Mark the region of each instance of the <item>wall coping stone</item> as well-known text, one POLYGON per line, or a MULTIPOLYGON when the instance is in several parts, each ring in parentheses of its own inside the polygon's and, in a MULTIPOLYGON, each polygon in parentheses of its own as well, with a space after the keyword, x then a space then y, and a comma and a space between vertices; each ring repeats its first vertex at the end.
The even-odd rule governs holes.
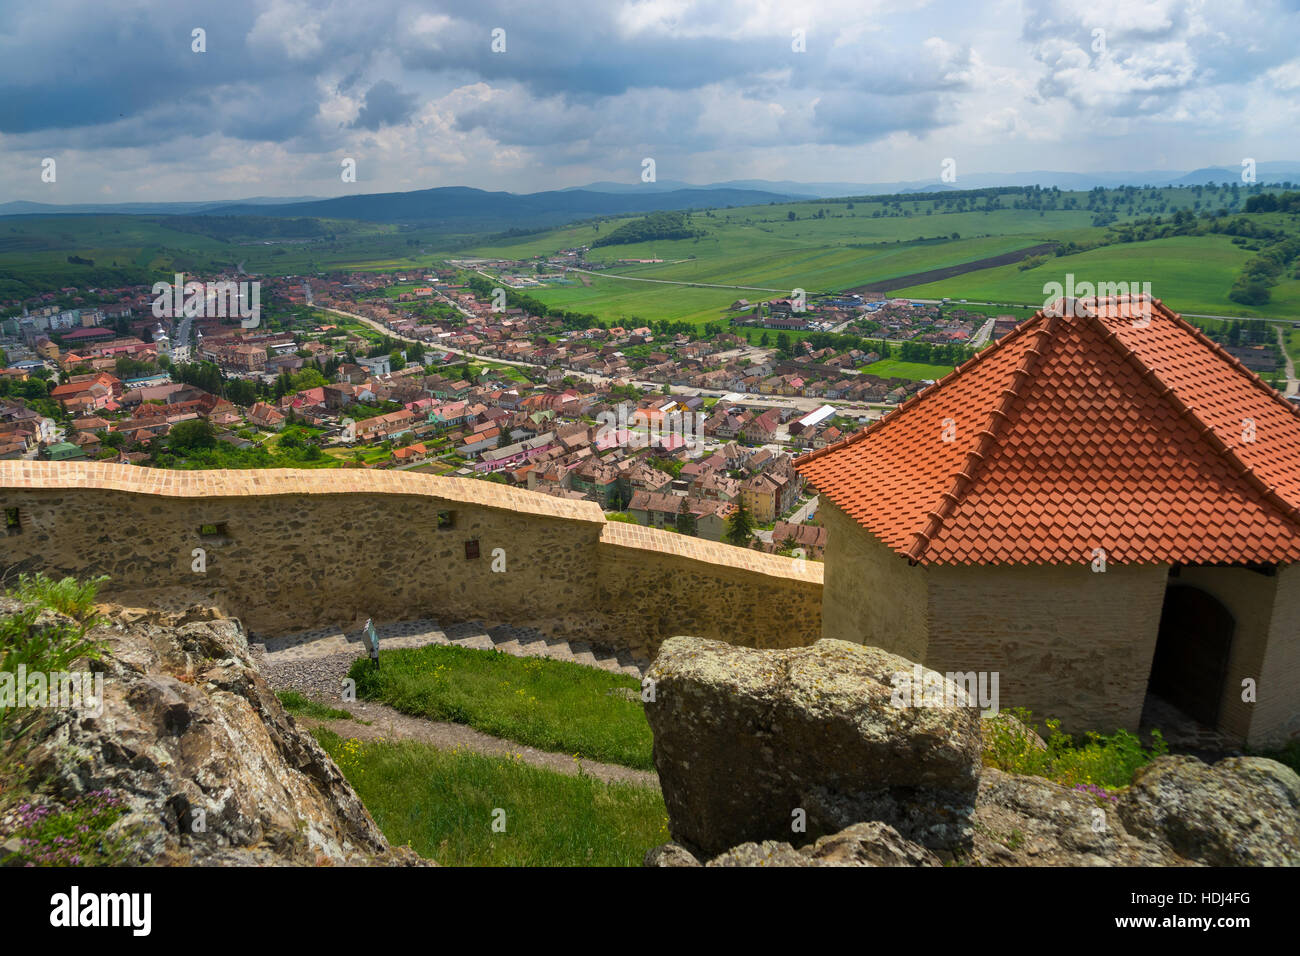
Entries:
POLYGON ((568 500, 479 480, 395 471, 362 469, 235 469, 177 471, 105 462, 61 462, 0 460, 0 490, 69 490, 92 489, 185 498, 354 494, 398 494, 434 498, 459 503, 604 525, 604 514, 595 502, 568 500))
POLYGON ((108 462, 62 462, 4 460, 0 462, 0 490, 100 490, 181 498, 227 498, 304 495, 394 494, 435 498, 451 502, 600 525, 600 544, 652 552, 817 585, 823 584, 824 568, 822 562, 794 559, 624 522, 608 522, 597 502, 565 499, 481 480, 396 471, 363 469, 236 469, 175 471, 108 462))

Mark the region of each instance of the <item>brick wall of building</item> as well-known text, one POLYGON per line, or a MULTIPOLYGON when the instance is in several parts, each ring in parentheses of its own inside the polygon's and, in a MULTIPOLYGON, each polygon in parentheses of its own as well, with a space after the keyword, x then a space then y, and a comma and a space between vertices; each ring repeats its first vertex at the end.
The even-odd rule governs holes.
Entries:
POLYGON ((927 605, 925 573, 872 537, 824 496, 817 510, 827 530, 827 548, 822 616, 824 636, 878 647, 918 662, 925 661, 927 639, 926 623, 927 605))
POLYGON ((928 569, 930 643, 925 664, 938 671, 999 671, 1002 708, 1027 707, 1039 718, 1059 718, 1066 731, 1138 729, 1160 621, 1167 568, 1163 566, 1111 566, 1103 573, 1095 573, 1082 560, 1078 566, 941 566, 928 569))
POLYGON ((1300 598, 1300 566, 1291 565, 1278 570, 1276 594, 1267 647, 1260 670, 1258 698, 1252 718, 1247 743, 1253 747, 1279 747, 1300 733, 1300 598))

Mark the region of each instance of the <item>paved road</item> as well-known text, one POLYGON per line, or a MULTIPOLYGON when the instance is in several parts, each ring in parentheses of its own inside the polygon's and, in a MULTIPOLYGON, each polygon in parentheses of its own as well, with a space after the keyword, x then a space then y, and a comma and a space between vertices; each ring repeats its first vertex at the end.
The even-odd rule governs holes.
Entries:
POLYGON ((1284 359, 1287 384, 1284 394, 1288 396, 1296 395, 1300 389, 1300 381, 1297 381, 1294 363, 1285 346, 1285 338, 1283 328, 1276 328, 1278 340, 1284 359))
MULTIPOLYGON (((1300 327, 1300 318, 1290 317, 1271 317, 1209 314, 1180 311, 1177 313, 1184 317, 1205 318, 1226 321, 1246 321, 1252 319, 1273 323, 1281 323, 1300 327)), ((991 306, 1005 308, 1021 308, 1038 310, 1045 307, 1045 303, 1020 303, 973 300, 962 301, 950 297, 946 303, 951 306, 974 305, 991 306)), ((940 304, 945 300, 908 297, 909 301, 931 304, 940 304)))
POLYGON ((807 519, 817 509, 819 498, 814 496, 798 509, 786 520, 792 523, 798 524, 807 519))
POLYGON ((973 348, 981 348, 990 338, 992 334, 996 320, 996 317, 989 317, 982 327, 977 331, 968 344, 973 348))

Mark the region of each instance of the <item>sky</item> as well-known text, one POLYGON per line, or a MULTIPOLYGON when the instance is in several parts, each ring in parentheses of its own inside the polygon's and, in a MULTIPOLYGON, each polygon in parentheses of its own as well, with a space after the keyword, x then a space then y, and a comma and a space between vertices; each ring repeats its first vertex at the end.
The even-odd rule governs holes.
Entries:
POLYGON ((51 202, 197 201, 270 196, 330 196, 457 185, 526 193, 605 180, 636 184, 649 157, 658 179, 703 183, 742 179, 869 183, 938 178, 947 159, 959 188, 963 172, 1175 170, 1300 158, 1300 0, 1242 3, 1231 0, 996 0, 992 2, 616 0, 417 2, 406 0, 0 0, 0 199, 51 202), (345 159, 355 160, 356 182, 342 181, 345 159), (54 160, 53 183, 41 178, 46 159, 54 160))

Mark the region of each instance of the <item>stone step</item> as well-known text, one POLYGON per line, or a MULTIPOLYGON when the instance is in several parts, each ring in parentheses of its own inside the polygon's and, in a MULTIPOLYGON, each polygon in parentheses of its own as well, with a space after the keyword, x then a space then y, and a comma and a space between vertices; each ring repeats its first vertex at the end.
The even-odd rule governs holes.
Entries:
POLYGON ((573 661, 574 655, 568 642, 557 640, 547 639, 544 643, 545 645, 539 656, 543 656, 551 659, 573 661))
POLYGON ((597 664, 596 657, 588 643, 581 641, 569 641, 568 645, 573 661, 588 666, 595 667, 597 664))
MULTIPOLYGON (((635 658, 627 651, 593 647, 585 641, 567 641, 550 637, 535 628, 503 624, 490 625, 482 621, 456 622, 444 628, 432 618, 376 624, 381 649, 404 649, 435 645, 453 645, 483 650, 494 650, 520 657, 539 657, 572 662, 606 671, 641 678, 649 664, 635 658)), ((304 660, 345 653, 368 654, 368 647, 360 630, 351 635, 337 628, 326 627, 278 637, 266 638, 250 645, 254 653, 270 662, 304 660)))
POLYGON ((450 643, 458 646, 482 650, 495 650, 496 644, 485 631, 480 630, 475 632, 451 638, 450 643))

